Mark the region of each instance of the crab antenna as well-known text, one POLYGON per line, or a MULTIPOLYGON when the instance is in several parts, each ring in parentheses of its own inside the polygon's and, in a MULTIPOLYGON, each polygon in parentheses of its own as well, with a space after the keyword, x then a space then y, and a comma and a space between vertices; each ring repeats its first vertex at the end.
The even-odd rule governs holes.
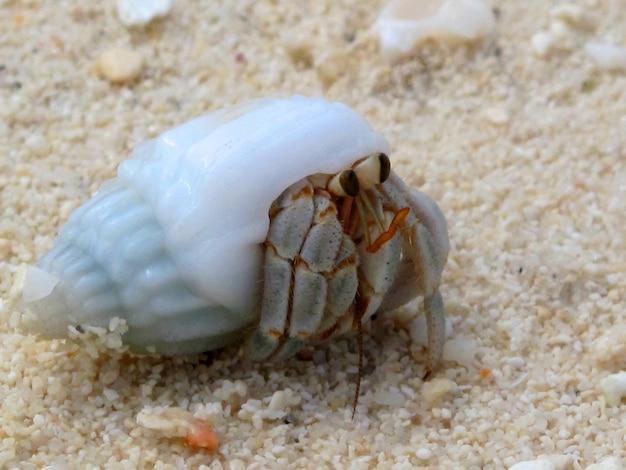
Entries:
POLYGON ((360 393, 360 389, 362 377, 363 363, 363 338, 361 318, 360 316, 356 315, 357 319, 357 331, 358 359, 358 371, 357 376, 355 393, 353 401, 353 407, 351 420, 354 420, 357 405, 360 393))
POLYGON ((385 231, 381 218, 373 206, 368 196, 365 192, 361 191, 356 198, 362 198, 365 208, 369 212, 371 213, 377 225, 381 232, 385 231))

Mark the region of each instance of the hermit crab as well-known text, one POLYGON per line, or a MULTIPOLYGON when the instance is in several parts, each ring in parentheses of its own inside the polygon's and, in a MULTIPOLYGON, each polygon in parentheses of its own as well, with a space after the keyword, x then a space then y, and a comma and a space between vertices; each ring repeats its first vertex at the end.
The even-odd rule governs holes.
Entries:
POLYGON ((72 213, 60 231, 51 250, 26 272, 23 299, 38 320, 38 328, 53 337, 63 337, 71 325, 107 326, 114 317, 124 318, 129 328, 122 339, 137 351, 153 351, 168 355, 202 352, 219 348, 246 336, 246 353, 256 360, 285 358, 330 337, 357 329, 374 314, 399 307, 419 295, 423 295, 429 340, 428 371, 435 367, 442 354, 445 326, 443 301, 438 289, 449 246, 445 219, 438 206, 424 194, 408 187, 390 168, 389 145, 359 114, 342 104, 297 96, 287 99, 260 99, 223 109, 185 123, 136 148, 132 158, 120 164, 116 178, 105 182, 96 195, 72 213))

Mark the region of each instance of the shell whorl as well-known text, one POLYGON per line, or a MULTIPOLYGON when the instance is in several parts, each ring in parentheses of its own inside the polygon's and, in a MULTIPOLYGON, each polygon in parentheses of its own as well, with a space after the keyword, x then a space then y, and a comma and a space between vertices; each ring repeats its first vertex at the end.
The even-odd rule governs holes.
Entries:
POLYGON ((227 333, 242 328, 246 323, 223 307, 193 293, 173 263, 166 245, 163 228, 144 199, 133 189, 124 186, 116 179, 108 182, 98 194, 74 211, 59 233, 53 248, 37 262, 37 267, 59 278, 53 298, 57 304, 52 306, 51 298, 42 299, 43 305, 31 304, 31 310, 48 309, 47 317, 55 321, 46 325, 48 334, 61 337, 68 324, 83 324, 106 327, 112 317, 125 318, 131 327, 125 335, 125 341, 139 350, 152 347, 165 354, 203 351, 218 348, 230 342, 227 333), (50 309, 56 310, 52 316, 50 309))

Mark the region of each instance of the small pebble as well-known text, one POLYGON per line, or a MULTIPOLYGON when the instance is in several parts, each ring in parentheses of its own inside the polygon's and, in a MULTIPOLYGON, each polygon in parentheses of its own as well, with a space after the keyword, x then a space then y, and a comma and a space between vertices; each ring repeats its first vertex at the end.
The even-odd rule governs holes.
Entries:
POLYGON ((119 370, 115 362, 110 363, 112 364, 107 364, 103 365, 101 373, 99 375, 99 381, 104 385, 109 385, 113 383, 119 376, 119 370))
POLYGON ((119 397, 119 393, 116 391, 112 389, 108 388, 104 388, 102 394, 110 401, 116 401, 119 397))
POLYGON ((620 47, 594 41, 590 41, 585 44, 584 49, 587 54, 596 64, 599 68, 607 70, 626 70, 626 47, 620 47))
POLYGON ((143 62, 140 54, 133 50, 121 48, 113 48, 103 52, 97 60, 97 67, 102 76, 112 83, 122 83, 135 80, 140 76, 143 66, 143 62))
POLYGON ((619 406, 623 397, 626 396, 626 372, 620 372, 620 373, 609 375, 600 381, 600 387, 606 399, 607 404, 610 406, 619 406))
POLYGON ((443 357, 444 361, 453 361, 466 367, 471 367, 478 352, 478 349, 475 340, 465 335, 457 335, 457 336, 447 341, 444 346, 443 357))
POLYGON ((432 453, 433 452, 428 449, 424 448, 421 448, 416 451, 416 457, 421 460, 427 460, 431 459, 433 455, 432 453))
POLYGON ((424 382, 421 392, 423 399, 429 403, 433 403, 441 400, 448 394, 457 390, 457 386, 456 383, 448 379, 435 379, 424 382))
POLYGON ((229 464, 228 468, 231 470, 245 470, 246 468, 246 464, 240 459, 234 459, 229 462, 229 464))
POLYGON ((531 44, 535 53, 540 57, 544 57, 548 56, 550 52, 554 50, 556 43, 556 39, 550 32, 540 31, 532 36, 531 40, 531 44))
POLYGON ((284 391, 280 390, 274 393, 270 401, 269 405, 269 409, 275 411, 281 411, 288 406, 289 402, 284 391))
POLYGON ((561 20, 557 19, 550 22, 549 31, 558 41, 564 42, 570 34, 570 29, 568 25, 561 20))
POLYGON ((47 139, 44 138, 44 136, 38 133, 33 133, 26 138, 24 142, 26 148, 31 151, 33 155, 38 156, 44 156, 48 154, 49 150, 47 139))

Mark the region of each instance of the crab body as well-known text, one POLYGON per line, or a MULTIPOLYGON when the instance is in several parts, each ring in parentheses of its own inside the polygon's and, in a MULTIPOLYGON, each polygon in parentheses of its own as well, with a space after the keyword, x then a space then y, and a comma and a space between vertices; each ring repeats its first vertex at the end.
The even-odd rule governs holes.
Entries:
POLYGON ((72 213, 50 249, 26 274, 23 298, 38 319, 35 329, 54 337, 63 337, 69 325, 107 326, 113 317, 125 318, 129 328, 123 339, 138 351, 152 350, 163 354, 185 354, 215 349, 237 340, 247 331, 253 331, 246 345, 249 356, 259 359, 288 357, 307 345, 353 329, 373 313, 398 307, 418 295, 423 295, 429 327, 430 366, 437 364, 443 345, 443 306, 438 289, 449 246, 445 220, 437 205, 424 194, 406 187, 398 176, 388 171, 383 180, 371 180, 370 162, 376 166, 388 151, 388 144, 361 116, 343 104, 296 96, 290 99, 260 99, 199 117, 137 147, 132 158, 120 164, 117 177, 104 183, 96 195, 72 213), (338 175, 354 180, 338 182, 338 175))

